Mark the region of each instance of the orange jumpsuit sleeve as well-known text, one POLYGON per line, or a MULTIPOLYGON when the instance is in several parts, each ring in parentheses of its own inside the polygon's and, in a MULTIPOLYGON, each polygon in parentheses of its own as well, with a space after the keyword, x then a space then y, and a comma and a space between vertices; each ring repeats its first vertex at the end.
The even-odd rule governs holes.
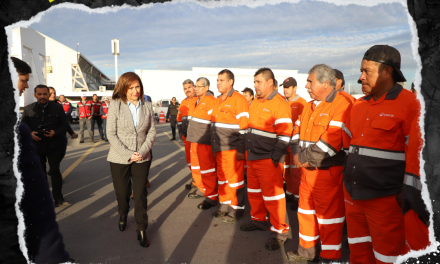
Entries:
MULTIPOLYGON (((411 123, 409 134, 407 138, 407 148, 405 152, 405 156, 406 164, 403 188, 402 187, 403 210, 403 214, 407 213, 411 209, 415 211, 421 220, 425 223, 429 223, 429 213, 421 196, 422 186, 420 178, 420 159, 423 142, 420 125, 419 126, 420 108, 419 110, 415 109, 410 110, 411 114, 415 113, 417 114, 411 123)), ((421 107, 417 100, 413 107, 421 107)), ((403 123, 403 130, 407 129, 405 125, 403 123)))
POLYGON ((239 140, 237 148, 237 152, 244 154, 246 152, 245 148, 246 134, 248 130, 249 118, 249 105, 246 99, 242 96, 239 96, 236 101, 236 105, 237 113, 236 118, 238 121, 240 129, 239 130, 239 140))
POLYGON ((345 123, 350 112, 352 105, 346 100, 338 100, 338 105, 333 113, 334 114, 327 119, 328 127, 326 131, 321 135, 319 139, 315 144, 311 144, 300 152, 298 156, 298 160, 302 163, 308 162, 312 166, 320 164, 326 158, 335 156, 342 148, 343 142, 343 134, 346 133, 345 123))
POLYGON ((274 123, 275 131, 277 135, 277 139, 274 150, 272 154, 272 160, 278 163, 288 146, 289 146, 291 138, 293 127, 292 120, 291 109, 287 102, 285 102, 281 104, 280 103, 278 108, 274 114, 274 123))

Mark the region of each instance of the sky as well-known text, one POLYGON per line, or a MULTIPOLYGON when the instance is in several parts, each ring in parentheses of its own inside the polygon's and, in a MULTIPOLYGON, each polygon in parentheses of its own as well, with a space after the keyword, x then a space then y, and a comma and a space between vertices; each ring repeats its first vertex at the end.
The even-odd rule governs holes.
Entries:
POLYGON ((352 5, 339 6, 335 4, 316 1, 302 1, 298 3, 283 3, 252 8, 247 6, 207 8, 192 2, 162 3, 151 5, 141 8, 128 8, 113 12, 101 14, 74 9, 62 8, 46 11, 39 22, 31 24, 32 28, 54 39, 75 50, 79 41, 79 51, 109 77, 114 80, 114 66, 106 66, 106 64, 114 65, 114 57, 111 52, 111 39, 120 39, 120 56, 118 56, 118 66, 126 72, 136 69, 191 70, 191 67, 249 68, 269 67, 275 69, 288 69, 306 73, 315 64, 324 63, 343 72, 347 83, 351 82, 357 92, 361 90, 356 82, 360 75, 360 64, 364 53, 372 46, 378 44, 385 44, 395 47, 400 51, 402 59, 402 71, 408 82, 406 88, 410 88, 410 83, 414 80, 417 68, 411 49, 411 33, 406 8, 399 3, 381 4, 370 7, 352 5))

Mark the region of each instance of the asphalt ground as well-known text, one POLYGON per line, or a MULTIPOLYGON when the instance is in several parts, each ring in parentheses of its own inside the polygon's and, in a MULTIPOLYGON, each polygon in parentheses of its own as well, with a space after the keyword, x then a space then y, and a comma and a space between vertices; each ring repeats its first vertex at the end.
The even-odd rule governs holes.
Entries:
MULTIPOLYGON (((70 205, 56 208, 57 219, 67 252, 79 263, 242 263, 290 263, 286 257, 287 251, 296 250, 299 242, 298 233, 298 224, 296 211, 290 210, 291 203, 287 203, 288 223, 290 224, 291 236, 280 250, 270 251, 263 247, 270 236, 270 231, 261 231, 245 232, 240 230, 240 224, 250 221, 250 207, 246 198, 246 208, 242 219, 233 224, 226 224, 219 219, 213 218, 211 214, 218 206, 202 211, 196 207, 204 199, 187 199, 189 191, 183 186, 191 181, 191 175, 186 163, 183 141, 170 141, 171 131, 169 124, 159 124, 157 128, 157 134, 153 149, 154 157, 149 176, 151 186, 148 190, 148 209, 149 225, 146 233, 151 245, 147 248, 141 247, 137 239, 132 199, 126 230, 122 232, 118 229, 119 214, 107 157, 110 144, 104 141, 99 141, 99 133, 95 125, 95 143, 88 142, 88 134, 85 130, 85 143, 68 147, 66 155, 60 166, 64 180, 62 193, 70 205)), ((342 252, 344 262, 349 260, 349 251, 345 231, 342 252)), ((70 124, 75 132, 79 131, 79 123, 70 124)))

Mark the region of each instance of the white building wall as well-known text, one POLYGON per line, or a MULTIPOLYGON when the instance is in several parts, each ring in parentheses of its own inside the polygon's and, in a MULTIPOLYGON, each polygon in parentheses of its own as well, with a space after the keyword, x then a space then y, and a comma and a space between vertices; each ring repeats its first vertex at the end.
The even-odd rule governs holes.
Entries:
MULTIPOLYGON (((12 32, 12 43, 10 52, 11 56, 16 57, 26 62, 31 68, 32 72, 29 76, 30 78, 28 83, 29 87, 20 98, 20 108, 36 101, 33 95, 35 86, 39 84, 47 84, 46 79, 46 68, 45 39, 34 30, 31 28, 25 28, 21 27, 10 29, 12 32)), ((18 78, 17 74, 13 74, 12 79, 16 85, 18 78)), ((13 69, 13 63, 11 66, 13 69)))
POLYGON ((135 70, 135 73, 139 75, 142 81, 144 89, 144 93, 152 98, 153 102, 163 99, 170 99, 175 96, 180 103, 186 96, 183 91, 183 87, 182 83, 187 79, 191 79, 192 71, 185 71, 163 70, 135 70))
POLYGON ((47 85, 55 88, 58 94, 62 94, 68 92, 73 92, 72 81, 72 73, 71 64, 77 64, 77 52, 61 43, 41 33, 40 34, 45 37, 46 43, 46 48, 47 66, 52 66, 52 73, 47 73, 47 85))

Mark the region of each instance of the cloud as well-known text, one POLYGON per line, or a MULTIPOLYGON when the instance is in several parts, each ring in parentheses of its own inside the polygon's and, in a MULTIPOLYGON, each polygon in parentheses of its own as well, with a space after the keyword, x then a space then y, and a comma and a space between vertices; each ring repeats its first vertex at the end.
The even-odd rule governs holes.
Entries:
POLYGON ((188 70, 192 67, 230 67, 253 68, 264 66, 287 69, 295 69, 305 73, 313 64, 325 62, 343 71, 351 72, 353 59, 359 64, 364 52, 374 44, 388 44, 401 50, 402 58, 402 66, 410 70, 416 67, 410 48, 411 35, 405 7, 399 3, 381 4, 369 8, 351 4, 340 6, 330 3, 311 1, 302 1, 298 3, 282 3, 274 5, 262 5, 258 2, 253 8, 247 6, 207 8, 196 3, 186 2, 155 4, 148 8, 132 9, 124 9, 117 12, 99 14, 70 9, 56 9, 45 13, 39 22, 32 25, 33 28, 75 49, 77 40, 80 44, 80 51, 106 74, 113 73, 113 68, 104 66, 115 62, 111 53, 110 40, 117 37, 120 41, 121 49, 119 64, 124 70, 143 69, 163 69, 188 70))

